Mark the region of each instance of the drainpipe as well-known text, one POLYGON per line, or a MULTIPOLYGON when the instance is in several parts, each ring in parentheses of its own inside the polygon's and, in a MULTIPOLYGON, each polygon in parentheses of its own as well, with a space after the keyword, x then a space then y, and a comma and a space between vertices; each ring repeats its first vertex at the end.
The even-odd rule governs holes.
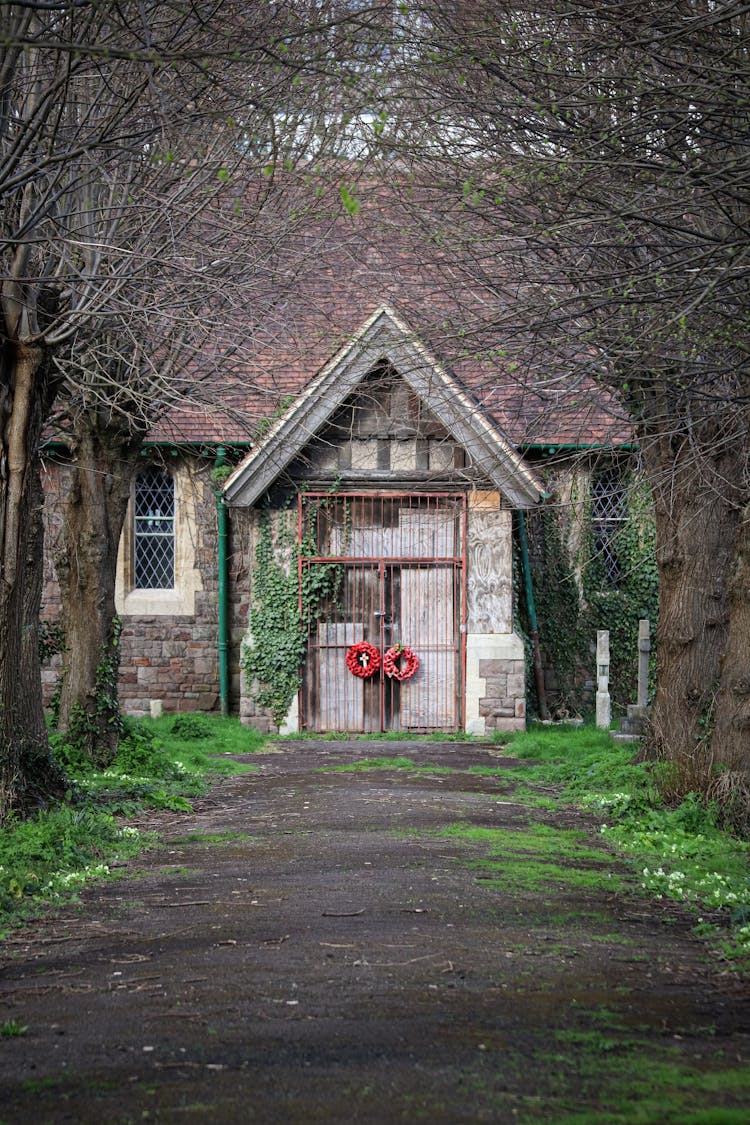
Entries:
MULTIPOLYGON (((221 490, 216 491, 218 547, 217 563, 218 577, 218 643, 219 679, 221 714, 226 717, 229 713, 229 671, 228 662, 229 654, 228 621, 228 513, 221 490)), ((216 452, 215 468, 220 468, 225 462, 226 449, 220 445, 216 452)))
POLYGON ((524 511, 517 511, 524 584, 532 645, 535 682, 539 706, 540 718, 544 720, 549 717, 547 705, 536 612, 533 590, 526 532, 524 511))

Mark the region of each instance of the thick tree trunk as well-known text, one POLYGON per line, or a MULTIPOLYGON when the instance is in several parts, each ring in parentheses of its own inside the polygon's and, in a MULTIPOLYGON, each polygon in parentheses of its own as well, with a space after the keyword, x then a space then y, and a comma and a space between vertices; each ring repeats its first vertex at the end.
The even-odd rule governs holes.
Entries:
POLYGON ((0 388, 0 824, 11 809, 29 807, 63 794, 64 778, 51 759, 47 740, 42 701, 38 645, 38 624, 42 570, 41 497, 38 454, 41 431, 52 397, 51 383, 45 372, 45 356, 40 349, 19 344, 6 346, 2 356, 2 384, 0 388))
POLYGON ((729 622, 726 646, 722 662, 715 723, 711 745, 714 761, 727 770, 744 776, 746 788, 750 789, 750 502, 742 513, 737 536, 734 565, 729 584, 729 622))
POLYGON ((141 433, 130 437, 97 427, 97 419, 87 416, 77 418, 71 480, 64 502, 63 532, 54 558, 62 597, 61 622, 65 638, 58 728, 96 765, 108 765, 116 754, 121 728, 117 679, 119 663, 119 629, 116 621, 115 588, 118 547, 128 502, 131 481, 143 439, 141 433))
POLYGON ((735 559, 740 517, 737 484, 742 478, 742 441, 724 442, 720 422, 702 435, 699 443, 680 434, 647 434, 642 437, 643 456, 655 499, 656 550, 660 587, 657 688, 646 754, 672 763, 664 779, 666 793, 678 797, 692 790, 708 792, 715 762, 711 740, 729 624, 729 586, 735 559))

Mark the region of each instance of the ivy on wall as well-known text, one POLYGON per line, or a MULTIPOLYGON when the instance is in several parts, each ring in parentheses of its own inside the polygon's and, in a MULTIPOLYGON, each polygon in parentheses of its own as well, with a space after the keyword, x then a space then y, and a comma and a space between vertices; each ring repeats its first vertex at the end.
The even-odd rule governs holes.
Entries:
POLYGON ((652 649, 658 610, 658 581, 654 541, 654 524, 650 495, 644 481, 633 473, 626 480, 626 517, 610 542, 617 558, 618 580, 614 584, 607 576, 604 560, 596 554, 590 502, 572 497, 572 509, 582 521, 575 547, 571 551, 569 529, 559 509, 547 508, 526 517, 532 560, 532 573, 540 637, 550 689, 550 705, 553 715, 563 716, 584 712, 592 703, 591 692, 585 685, 595 677, 594 645, 599 628, 610 632, 610 693, 615 707, 623 709, 637 698, 638 620, 645 616, 651 621, 652 649))
MULTIPOLYGON (((583 703, 581 670, 587 663, 589 638, 586 633, 581 597, 575 569, 564 541, 558 514, 555 510, 545 509, 526 518, 532 559, 532 574, 540 640, 548 682, 550 711, 554 717, 563 718, 579 712, 583 703)), ((534 683, 533 676, 527 674, 529 689, 534 683)), ((539 705, 530 700, 530 710, 537 710, 539 705)))
POLYGON ((313 534, 321 501, 309 507, 306 519, 306 528, 301 543, 296 543, 296 519, 290 511, 278 511, 275 530, 270 510, 261 515, 252 580, 252 602, 249 613, 250 638, 242 644, 240 662, 248 689, 257 705, 269 710, 276 726, 282 723, 302 683, 302 664, 306 653, 308 631, 321 617, 327 605, 336 602, 343 572, 341 566, 334 564, 304 565, 304 560, 319 553, 313 534), (303 562, 300 576, 299 559, 303 562))
POLYGON ((653 650, 658 610, 658 574, 655 553, 655 531, 651 498, 647 487, 641 478, 632 474, 627 482, 626 510, 628 515, 613 540, 620 576, 616 586, 608 583, 600 560, 593 551, 590 519, 587 526, 582 548, 588 552, 589 561, 582 569, 586 626, 590 637, 599 629, 608 629, 610 636, 610 693, 615 704, 622 708, 636 700, 637 691, 638 639, 638 624, 640 617, 650 620, 653 650))

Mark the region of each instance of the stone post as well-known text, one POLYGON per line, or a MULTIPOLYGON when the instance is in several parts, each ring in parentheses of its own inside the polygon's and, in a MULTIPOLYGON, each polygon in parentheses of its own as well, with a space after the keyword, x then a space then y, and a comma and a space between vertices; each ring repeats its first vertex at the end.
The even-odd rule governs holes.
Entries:
POLYGON ((609 730, 611 722, 611 704, 609 690, 610 653, 609 642, 609 632, 605 630, 597 630, 596 656, 597 668, 596 717, 596 728, 609 730))
POLYGON ((638 635, 638 674, 637 707, 645 709, 648 705, 649 664, 650 660, 650 624, 648 619, 640 619, 638 635))
POLYGON ((622 719, 621 728, 622 735, 631 738, 640 737, 644 734, 648 718, 648 689, 650 650, 650 624, 648 619, 640 619, 638 633, 638 668, 637 703, 628 705, 626 716, 622 719))

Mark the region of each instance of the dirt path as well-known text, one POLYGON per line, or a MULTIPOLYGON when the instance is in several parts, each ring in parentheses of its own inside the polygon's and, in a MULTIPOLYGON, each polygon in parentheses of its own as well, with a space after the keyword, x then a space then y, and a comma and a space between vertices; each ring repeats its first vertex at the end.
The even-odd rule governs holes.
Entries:
POLYGON ((440 834, 449 824, 519 828, 531 821, 562 819, 512 802, 513 763, 501 777, 468 774, 469 766, 502 764, 479 746, 298 743, 256 759, 260 772, 223 783, 191 816, 160 818, 175 838, 129 866, 125 878, 86 892, 82 905, 6 941, 0 990, 3 1017, 29 1026, 25 1036, 0 1040, 0 1123, 51 1122, 385 1123, 415 1119, 430 1122, 669 1122, 690 1123, 693 1106, 702 1125, 741 1125, 750 1110, 750 996, 710 963, 679 910, 617 890, 621 869, 602 852, 602 869, 616 879, 611 892, 555 882, 503 892, 482 866, 488 847, 480 840, 440 834), (460 768, 451 774, 410 771, 329 772, 320 767, 386 753, 460 768), (220 846, 188 835, 232 833, 220 846))

